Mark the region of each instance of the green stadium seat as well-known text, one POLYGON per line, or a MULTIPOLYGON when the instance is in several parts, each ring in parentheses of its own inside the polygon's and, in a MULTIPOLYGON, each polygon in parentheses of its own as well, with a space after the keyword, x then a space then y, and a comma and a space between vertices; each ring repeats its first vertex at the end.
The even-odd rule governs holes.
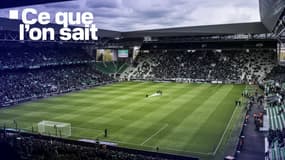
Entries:
MULTIPOLYGON (((270 129, 274 130, 278 129, 283 130, 281 129, 285 128, 285 123, 284 125, 285 119, 285 113, 281 113, 280 116, 278 113, 280 109, 279 107, 275 106, 274 107, 270 107, 266 109, 268 114, 269 114, 270 124, 270 129)), ((282 106, 283 109, 285 109, 285 106, 282 106)))

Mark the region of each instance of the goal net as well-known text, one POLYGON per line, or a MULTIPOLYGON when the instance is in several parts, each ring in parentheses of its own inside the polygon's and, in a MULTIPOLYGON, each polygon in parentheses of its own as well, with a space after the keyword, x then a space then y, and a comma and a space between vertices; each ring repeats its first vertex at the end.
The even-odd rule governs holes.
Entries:
POLYGON ((45 120, 38 123, 38 132, 42 134, 58 136, 63 137, 67 137, 71 136, 71 124, 69 123, 58 122, 50 121, 45 121, 45 120))

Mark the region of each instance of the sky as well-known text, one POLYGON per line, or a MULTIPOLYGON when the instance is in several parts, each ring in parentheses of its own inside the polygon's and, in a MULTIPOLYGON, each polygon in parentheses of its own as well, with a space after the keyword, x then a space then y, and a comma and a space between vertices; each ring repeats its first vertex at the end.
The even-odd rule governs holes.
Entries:
MULTIPOLYGON (((260 21, 258 0, 74 0, 76 1, 54 3, 30 6, 29 7, 37 9, 39 11, 46 11, 52 14, 61 11, 74 12, 79 11, 81 12, 88 11, 92 12, 95 17, 94 21, 97 27, 101 29, 106 29, 120 31, 129 31, 149 29, 153 29, 177 27, 190 26, 234 23, 245 22, 255 22, 260 21)), ((0 17, 4 17, 8 18, 9 9, 16 9, 21 10, 28 6, 16 8, 2 9, 0 11, 0 17)))

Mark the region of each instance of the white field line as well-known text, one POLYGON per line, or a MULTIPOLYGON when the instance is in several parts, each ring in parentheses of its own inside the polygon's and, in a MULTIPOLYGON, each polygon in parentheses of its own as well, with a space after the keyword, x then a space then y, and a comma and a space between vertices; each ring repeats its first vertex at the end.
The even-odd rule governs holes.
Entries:
POLYGON ((151 139, 162 131, 169 126, 167 125, 169 124, 166 124, 162 127, 152 135, 145 140, 145 141, 140 144, 141 145, 143 145, 151 139))
MULTIPOLYGON (((206 152, 201 152, 189 151, 174 149, 175 148, 163 147, 162 145, 161 149, 164 149, 168 151, 185 153, 190 154, 188 153, 193 154, 208 155, 212 155, 212 152, 204 153, 206 152)), ((154 149, 156 148, 154 146, 138 144, 129 142, 122 141, 116 140, 111 140, 105 139, 107 140, 101 140, 103 141, 116 143, 127 144, 125 145, 139 146, 137 147, 141 146, 154 149)), ((155 133, 146 140, 145 141, 149 140, 158 134, 167 127, 168 127, 168 124, 166 124, 155 133)), ((74 128, 81 129, 85 129, 87 128, 77 127, 71 127, 74 128)), ((103 130, 95 129, 96 130, 103 132, 103 130)))
POLYGON ((237 110, 237 106, 232 114, 231 118, 228 123, 226 129, 225 129, 221 138, 215 150, 212 154, 212 155, 216 155, 216 153, 218 150, 221 144, 228 129, 235 114, 237 110))
MULTIPOLYGON (((162 145, 161 149, 165 149, 167 151, 178 152, 182 153, 182 155, 186 153, 187 154, 193 154, 206 155, 210 155, 213 153, 209 152, 211 153, 207 152, 209 153, 201 152, 189 151, 174 149, 175 148, 163 147, 162 145)), ((117 143, 129 145, 140 147, 141 145, 129 142, 127 142, 116 140, 111 140, 105 139, 107 140, 102 139, 104 140, 100 140, 103 141, 117 143)), ((148 145, 142 145, 144 146, 142 147, 152 148, 150 149, 155 149, 155 147, 153 146, 148 145)), ((166 125, 162 127, 160 133, 161 132, 163 127, 164 130, 168 125, 168 124, 164 124, 166 125)), ((24 130, 28 129, 31 129, 31 127, 24 127, 26 128, 20 128, 24 130)), ((81 129, 85 129, 87 128, 77 127, 73 127, 76 128, 81 129)))

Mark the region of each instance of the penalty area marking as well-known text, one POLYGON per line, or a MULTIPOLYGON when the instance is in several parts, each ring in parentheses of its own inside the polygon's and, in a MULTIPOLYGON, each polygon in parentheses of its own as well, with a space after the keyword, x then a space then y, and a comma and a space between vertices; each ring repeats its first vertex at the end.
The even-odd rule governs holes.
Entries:
MULTIPOLYGON (((182 153, 178 155, 181 155, 195 154, 204 155, 211 155, 212 153, 213 152, 209 153, 201 152, 190 151, 182 150, 166 147, 161 146, 161 149, 165 149, 168 153, 169 151, 175 153, 175 152, 179 152, 182 153)), ((141 145, 137 144, 123 141, 116 140, 112 140, 104 139, 104 141, 108 142, 115 143, 119 144, 120 147, 120 144, 124 144, 133 146, 137 146, 138 147, 143 145, 141 145)), ((142 146, 144 147, 145 147, 149 149, 155 149, 154 146, 145 145, 142 146)), ((166 125, 162 127, 160 132, 165 129, 168 125, 169 124, 164 124, 166 125)), ((26 129, 30 129, 32 127, 26 127, 24 128, 20 128, 24 130, 26 129)), ((80 128, 85 129, 87 128, 78 127, 74 127, 79 129, 80 128)), ((156 135, 158 134, 157 132, 156 135)))
POLYGON ((169 124, 166 124, 163 126, 157 131, 152 135, 145 140, 145 141, 140 144, 140 145, 144 145, 146 143, 151 139, 162 131, 169 126, 167 125, 169 124))

